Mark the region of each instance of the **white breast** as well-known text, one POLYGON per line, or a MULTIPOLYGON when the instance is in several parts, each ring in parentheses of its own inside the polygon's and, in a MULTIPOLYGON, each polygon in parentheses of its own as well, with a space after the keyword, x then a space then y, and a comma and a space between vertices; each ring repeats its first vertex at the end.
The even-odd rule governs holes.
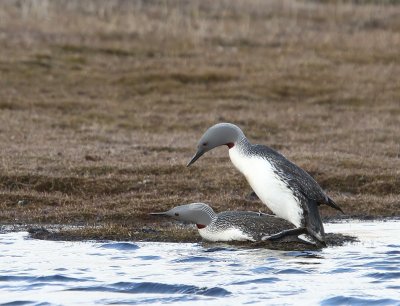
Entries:
POLYGON ((240 230, 235 228, 230 228, 226 230, 216 231, 210 231, 207 226, 206 228, 198 229, 199 233, 203 239, 210 241, 255 241, 253 238, 248 235, 247 235, 240 230))
POLYGON ((303 214, 300 205, 290 189, 286 185, 274 172, 273 165, 264 158, 255 156, 246 156, 235 146, 229 150, 230 159, 234 165, 246 178, 253 190, 264 204, 277 216, 289 221, 297 227, 300 227, 303 214))

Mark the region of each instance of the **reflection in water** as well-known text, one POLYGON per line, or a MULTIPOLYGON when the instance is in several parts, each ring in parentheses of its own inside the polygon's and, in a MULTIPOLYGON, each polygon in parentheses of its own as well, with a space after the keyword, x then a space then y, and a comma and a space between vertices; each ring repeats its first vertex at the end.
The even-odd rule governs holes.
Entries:
POLYGON ((321 251, 288 252, 262 249, 246 249, 223 245, 217 245, 135 242, 110 242, 106 243, 45 241, 29 239, 26 232, 0 234, 0 303, 9 303, 13 305, 52 304, 72 304, 76 303, 91 304, 189 304, 216 304, 221 305, 251 303, 256 304, 309 304, 332 305, 344 304, 359 305, 400 305, 400 221, 385 222, 359 222, 330 224, 326 227, 328 231, 358 236, 361 241, 344 246, 328 248, 321 251))

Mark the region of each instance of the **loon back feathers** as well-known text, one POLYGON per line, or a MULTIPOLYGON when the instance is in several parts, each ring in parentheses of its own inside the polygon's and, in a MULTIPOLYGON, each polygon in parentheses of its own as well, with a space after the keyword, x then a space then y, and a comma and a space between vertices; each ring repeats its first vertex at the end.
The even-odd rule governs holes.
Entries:
POLYGON ((281 154, 273 149, 263 145, 256 144, 251 146, 249 154, 256 154, 265 158, 274 166, 276 172, 287 184, 294 193, 299 193, 307 199, 315 201, 318 205, 325 204, 342 212, 343 214, 343 211, 333 200, 328 197, 318 183, 313 178, 310 174, 293 163, 281 154))
POLYGON ((289 228, 293 228, 293 225, 286 221, 286 220, 256 212, 244 211, 226 211, 218 214, 214 221, 210 226, 211 226, 210 230, 223 230, 229 228, 237 228, 253 238, 255 242, 256 241, 260 241, 262 237, 273 234, 275 232, 284 230, 289 228))

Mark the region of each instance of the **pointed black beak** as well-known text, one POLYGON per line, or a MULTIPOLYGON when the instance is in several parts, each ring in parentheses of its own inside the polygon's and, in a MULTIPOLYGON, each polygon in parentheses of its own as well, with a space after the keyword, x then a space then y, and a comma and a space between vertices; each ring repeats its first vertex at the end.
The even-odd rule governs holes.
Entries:
POLYGON ((191 165, 201 157, 205 152, 203 151, 198 150, 197 152, 192 158, 187 165, 188 168, 191 165))
POLYGON ((167 216, 167 212, 159 212, 157 213, 150 213, 150 215, 166 216, 167 216))

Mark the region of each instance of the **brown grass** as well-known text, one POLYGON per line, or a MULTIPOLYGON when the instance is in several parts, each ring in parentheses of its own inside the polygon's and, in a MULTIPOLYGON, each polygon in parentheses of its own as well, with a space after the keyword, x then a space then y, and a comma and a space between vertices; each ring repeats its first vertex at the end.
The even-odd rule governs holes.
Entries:
MULTIPOLYGON (((0 3, 0 142, 0 223, 100 224, 107 227, 157 226, 147 213, 166 209, 174 205, 196 201, 209 202, 217 211, 229 209, 267 210, 260 202, 245 199, 251 188, 229 162, 225 147, 208 154, 189 169, 185 165, 194 152, 197 140, 209 125, 222 121, 234 122, 241 126, 251 141, 270 145, 310 172, 349 215, 394 216, 400 212, 400 84, 398 80, 400 73, 400 7, 387 1, 265 1, 259 0, 199 1, 108 1, 102 0, 18 1, 8 0, 0 3)), ((331 216, 337 212, 323 207, 322 215, 331 216)))

